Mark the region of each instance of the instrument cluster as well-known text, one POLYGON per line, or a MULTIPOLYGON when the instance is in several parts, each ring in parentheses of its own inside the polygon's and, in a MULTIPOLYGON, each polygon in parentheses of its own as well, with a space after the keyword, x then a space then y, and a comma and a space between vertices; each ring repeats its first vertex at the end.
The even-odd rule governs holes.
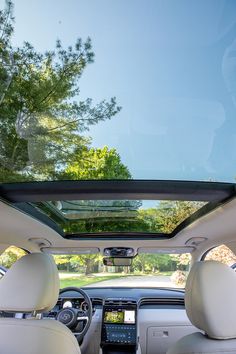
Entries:
POLYGON ((66 308, 74 308, 79 310, 86 311, 88 310, 88 304, 83 299, 77 298, 71 299, 73 298, 70 298, 66 299, 60 299, 58 302, 59 309, 66 308))

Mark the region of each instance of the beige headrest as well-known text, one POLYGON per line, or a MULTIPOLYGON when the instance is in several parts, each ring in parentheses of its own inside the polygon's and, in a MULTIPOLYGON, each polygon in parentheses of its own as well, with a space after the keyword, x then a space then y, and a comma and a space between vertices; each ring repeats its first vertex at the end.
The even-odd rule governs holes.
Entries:
POLYGON ((193 266, 187 279, 185 297, 185 303, 187 314, 193 325, 202 330, 211 338, 218 339, 225 339, 236 338, 236 272, 228 266, 216 261, 205 261, 203 262, 196 262, 193 266))
POLYGON ((7 311, 28 313, 33 311, 42 312, 47 311, 53 308, 57 302, 59 291, 59 279, 57 267, 52 257, 48 255, 40 253, 35 253, 24 256, 11 267, 0 281, 0 310, 7 311))

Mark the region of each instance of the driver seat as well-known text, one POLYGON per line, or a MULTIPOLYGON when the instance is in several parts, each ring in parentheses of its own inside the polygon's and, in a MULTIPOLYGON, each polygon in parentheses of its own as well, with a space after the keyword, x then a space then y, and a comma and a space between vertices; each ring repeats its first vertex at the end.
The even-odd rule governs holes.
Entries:
POLYGON ((44 312, 51 310, 55 305, 58 299, 59 291, 59 280, 57 267, 52 257, 48 255, 40 253, 35 253, 24 256, 11 267, 0 281, 0 311, 4 311, 18 313, 26 313, 31 315, 28 319, 12 318, 0 318, 0 353, 7 354, 80 354, 80 349, 77 341, 69 329, 61 323, 52 319, 36 319, 44 312))
POLYGON ((202 331, 191 334, 186 336, 181 339, 168 350, 167 354, 221 354, 236 354, 236 274, 234 270, 228 266, 219 262, 213 261, 203 261, 201 262, 196 262, 191 269, 187 280, 185 294, 185 305, 188 317, 193 325, 202 331))

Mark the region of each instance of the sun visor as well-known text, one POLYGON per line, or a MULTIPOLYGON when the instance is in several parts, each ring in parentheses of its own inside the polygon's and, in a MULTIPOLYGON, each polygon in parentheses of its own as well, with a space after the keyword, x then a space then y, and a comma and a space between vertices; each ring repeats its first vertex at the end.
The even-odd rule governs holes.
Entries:
POLYGON ((52 247, 44 247, 46 248, 41 248, 42 252, 50 254, 59 255, 63 255, 70 254, 68 255, 77 254, 86 254, 84 255, 92 254, 96 254, 100 252, 100 250, 99 248, 91 247, 93 248, 85 247, 72 247, 68 248, 52 247))
POLYGON ((163 248, 148 248, 144 247, 146 248, 138 248, 137 252, 139 253, 137 254, 178 254, 187 253, 191 253, 196 249, 193 247, 179 247, 173 248, 167 247, 163 248))

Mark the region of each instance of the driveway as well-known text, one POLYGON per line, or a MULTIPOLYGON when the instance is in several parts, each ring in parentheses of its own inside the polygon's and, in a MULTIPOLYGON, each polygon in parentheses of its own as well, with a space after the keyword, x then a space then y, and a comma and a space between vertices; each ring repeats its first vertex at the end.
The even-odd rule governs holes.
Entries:
POLYGON ((169 276, 126 276, 128 277, 124 277, 116 279, 101 281, 101 282, 88 285, 85 287, 91 287, 95 286, 100 287, 169 287, 176 288, 176 284, 172 283, 169 276))

